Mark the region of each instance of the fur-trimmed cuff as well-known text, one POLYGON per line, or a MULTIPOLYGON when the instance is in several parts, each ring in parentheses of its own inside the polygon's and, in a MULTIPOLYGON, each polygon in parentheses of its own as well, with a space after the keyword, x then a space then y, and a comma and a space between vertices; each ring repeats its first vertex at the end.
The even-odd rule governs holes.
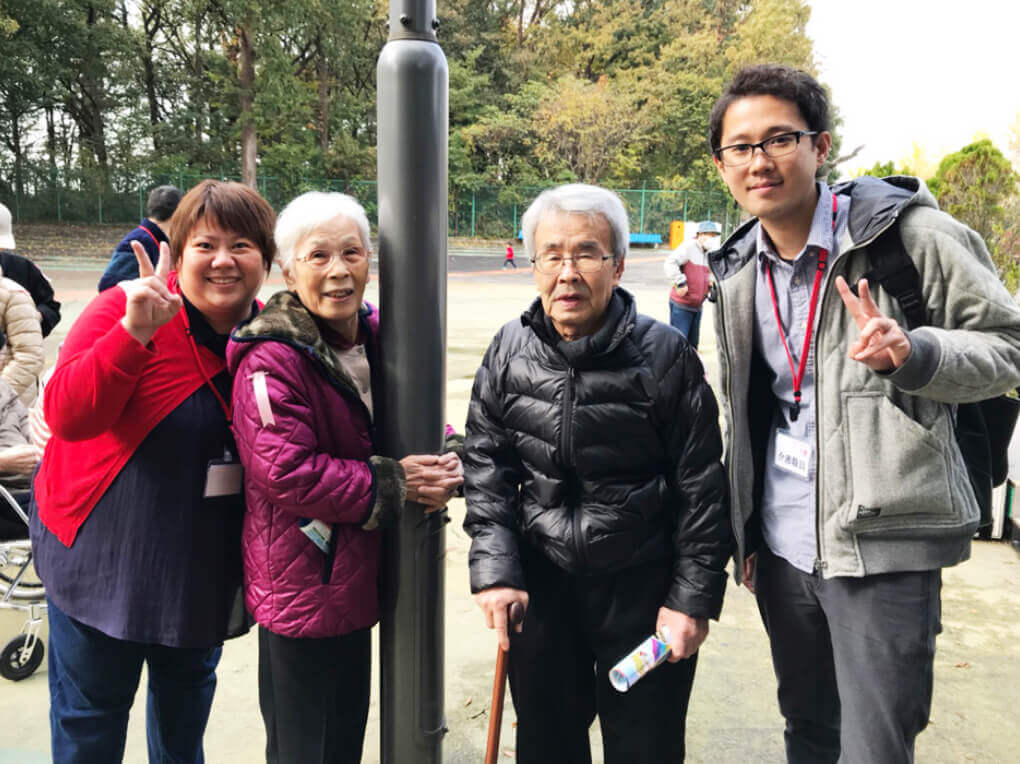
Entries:
POLYGON ((443 449, 443 453, 447 453, 452 452, 456 453, 459 459, 463 460, 465 439, 464 435, 455 432, 451 432, 445 436, 443 449))
MULTIPOLYGON (((463 463, 465 446, 465 436, 454 431, 450 425, 447 425, 447 433, 444 440, 443 453, 454 452, 463 463)), ((464 484, 462 483, 458 486, 454 495, 461 498, 464 498, 464 484)))
POLYGON ((393 524, 403 507, 406 495, 405 473, 399 461, 387 457, 373 456, 369 458, 375 481, 375 500, 369 517, 362 525, 363 530, 373 530, 386 528, 393 524))

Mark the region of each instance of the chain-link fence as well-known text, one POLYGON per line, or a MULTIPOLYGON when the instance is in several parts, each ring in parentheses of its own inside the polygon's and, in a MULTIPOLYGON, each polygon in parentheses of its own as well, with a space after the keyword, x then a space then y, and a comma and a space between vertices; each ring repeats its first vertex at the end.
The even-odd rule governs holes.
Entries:
MULTIPOLYGON (((0 183, 0 201, 9 208, 16 223, 60 223, 131 224, 144 217, 148 192, 157 185, 172 184, 186 191, 209 176, 224 180, 240 180, 239 176, 224 174, 214 175, 179 172, 140 177, 122 176, 104 185, 88 174, 72 177, 29 175, 23 178, 21 194, 8 185, 0 183)), ((698 221, 708 219, 721 223, 726 234, 739 220, 730 198, 720 192, 688 190, 682 191, 642 188, 638 189, 613 189, 621 196, 628 211, 632 233, 658 235, 663 244, 668 244, 671 221, 698 221)), ((449 236, 504 240, 518 237, 522 213, 543 188, 535 187, 484 186, 473 190, 450 192, 449 236)), ((364 206, 373 225, 377 222, 378 201, 375 181, 326 178, 260 176, 257 183, 258 191, 278 210, 300 193, 312 190, 341 191, 355 196, 364 206)))

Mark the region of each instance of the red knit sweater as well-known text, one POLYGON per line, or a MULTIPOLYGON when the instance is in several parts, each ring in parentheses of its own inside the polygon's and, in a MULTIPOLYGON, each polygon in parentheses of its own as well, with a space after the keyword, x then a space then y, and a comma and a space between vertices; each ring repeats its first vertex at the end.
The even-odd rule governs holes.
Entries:
MULTIPOLYGON (((120 323, 126 309, 126 294, 118 287, 103 292, 90 303, 72 327, 62 347, 57 365, 44 393, 44 413, 52 434, 33 485, 41 522, 69 548, 82 524, 142 441, 161 420, 206 382, 225 369, 224 361, 202 345, 196 347, 207 377, 200 371, 187 333, 184 307, 169 323, 159 328, 145 348, 129 335, 120 323)), ((170 288, 175 289, 175 278, 171 273, 170 288)))

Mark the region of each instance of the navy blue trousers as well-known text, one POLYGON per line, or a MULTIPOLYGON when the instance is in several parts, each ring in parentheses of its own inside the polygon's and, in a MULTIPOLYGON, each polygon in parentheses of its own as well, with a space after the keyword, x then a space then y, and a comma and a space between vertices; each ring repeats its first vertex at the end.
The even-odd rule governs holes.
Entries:
POLYGON ((136 693, 143 663, 148 666, 147 731, 149 762, 178 764, 201 764, 204 760, 202 741, 216 685, 215 669, 223 648, 181 648, 139 643, 113 638, 71 618, 49 601, 48 667, 51 704, 52 759, 55 764, 90 764, 123 761, 129 712, 136 693))

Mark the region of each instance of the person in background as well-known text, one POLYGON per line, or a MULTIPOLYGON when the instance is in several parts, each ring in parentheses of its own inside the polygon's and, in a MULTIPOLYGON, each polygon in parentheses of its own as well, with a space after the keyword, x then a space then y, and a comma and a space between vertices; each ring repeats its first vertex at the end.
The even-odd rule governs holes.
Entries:
MULTIPOLYGON (((0 483, 23 509, 28 509, 28 497, 29 477, 39 461, 42 452, 29 441, 28 412, 11 387, 0 379, 0 483)), ((23 519, 4 501, 0 501, 0 541, 25 539, 27 532, 23 519)))
POLYGON ((682 333, 694 348, 698 348, 702 306, 709 293, 710 277, 707 255, 719 248, 721 229, 717 223, 708 220, 698 223, 695 237, 671 251, 664 262, 664 272, 671 282, 670 301, 670 324, 682 333))
POLYGON ((13 235, 11 214, 5 205, 0 204, 0 273, 24 287, 31 297, 38 312, 41 325, 42 337, 45 338, 60 321, 60 302, 56 301, 52 284, 42 271, 30 260, 16 253, 16 243, 13 235))
POLYGON ((102 292, 122 281, 138 278, 139 274, 133 243, 138 242, 147 254, 153 266, 158 261, 161 244, 169 242, 171 233, 168 229, 168 224, 182 198, 181 191, 171 184, 155 187, 149 194, 146 206, 146 217, 122 239, 115 249, 107 266, 98 283, 98 291, 102 292))
POLYGON ((51 435, 34 482, 30 531, 36 569, 45 586, 49 611, 48 671, 53 762, 64 763, 118 762, 123 758, 129 713, 144 664, 148 671, 146 727, 150 762, 203 762, 202 741, 216 683, 216 670, 224 639, 244 633, 250 625, 242 601, 241 525, 244 507, 239 464, 231 431, 231 380, 224 357, 230 329, 257 310, 255 297, 275 257, 273 208, 252 189, 242 184, 205 180, 189 191, 174 214, 171 244, 163 243, 155 269, 139 241, 133 246, 140 275, 96 296, 69 330, 45 390, 44 411, 51 435))
POLYGON ((0 331, 2 335, 0 351, 0 379, 7 383, 25 406, 30 406, 38 395, 38 377, 44 366, 45 357, 40 318, 30 295, 22 285, 0 274, 0 331))
POLYGON ((469 557, 471 592, 503 648, 509 647, 509 680, 518 722, 516 748, 519 763, 590 762, 589 728, 598 714, 606 763, 681 762, 685 752, 685 722, 699 649, 722 606, 731 536, 717 407, 697 354, 675 329, 638 313, 633 296, 619 287, 629 240, 627 214, 618 195, 597 186, 574 184, 543 191, 523 215, 524 238, 539 296, 523 314, 504 325, 493 339, 476 374, 468 413, 465 449, 466 530, 472 539, 469 557), (610 685, 609 668, 652 633, 669 631, 670 659, 623 695, 610 685), (526 609, 523 628, 508 635, 507 608, 516 602, 526 609))
MULTIPOLYGON (((44 406, 45 394, 45 386, 55 370, 55 365, 45 370, 39 378, 39 392, 35 400, 28 409, 28 430, 29 442, 36 447, 41 457, 52 434, 45 420, 44 406)), ((60 349, 58 348, 58 358, 60 349)))
POLYGON ((375 440, 380 414, 375 386, 379 369, 378 312, 363 300, 372 252, 367 216, 358 201, 344 194, 311 192, 297 197, 281 213, 276 230, 282 270, 289 290, 272 296, 261 313, 232 333, 227 360, 234 375, 235 435, 244 470, 247 505, 243 534, 246 605, 259 625, 259 701, 266 728, 268 762, 319 764, 360 762, 369 704, 371 665, 370 629, 379 619, 380 530, 394 520, 407 501, 423 504, 428 512, 444 506, 463 480, 457 453, 410 455, 398 461, 377 454, 375 440))
POLYGON ((0 379, 0 478, 27 478, 39 462, 41 451, 30 441, 29 412, 9 384, 0 379))
POLYGON ((515 261, 515 256, 512 242, 508 240, 506 247, 506 252, 503 265, 503 269, 510 267, 517 269, 515 261))

